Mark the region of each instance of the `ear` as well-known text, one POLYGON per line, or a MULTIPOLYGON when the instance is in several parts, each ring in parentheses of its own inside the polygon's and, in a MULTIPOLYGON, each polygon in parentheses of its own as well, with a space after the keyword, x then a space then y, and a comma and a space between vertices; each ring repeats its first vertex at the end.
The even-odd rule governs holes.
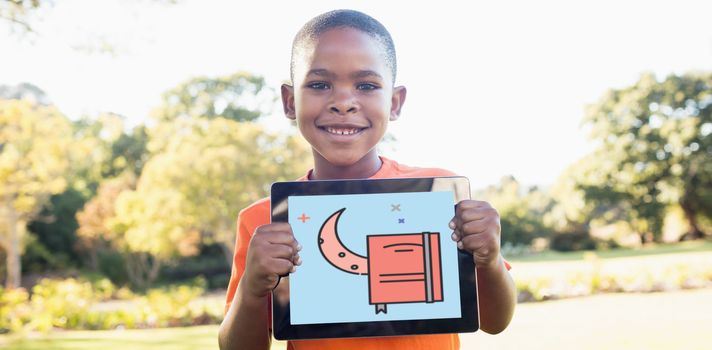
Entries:
POLYGON ((406 90, 405 86, 398 86, 394 87, 392 96, 391 101, 391 108, 389 120, 394 121, 398 119, 401 113, 401 109, 405 101, 406 97, 407 90, 406 90))
POLYGON ((286 117, 291 120, 295 120, 296 118, 294 99, 294 91, 292 86, 285 84, 281 84, 281 95, 284 112, 286 117))

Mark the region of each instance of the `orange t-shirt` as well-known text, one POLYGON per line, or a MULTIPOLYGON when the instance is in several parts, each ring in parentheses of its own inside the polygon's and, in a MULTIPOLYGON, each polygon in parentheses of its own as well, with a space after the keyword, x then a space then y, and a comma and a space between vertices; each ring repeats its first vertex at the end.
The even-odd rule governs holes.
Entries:
MULTIPOLYGON (((328 349, 339 349, 343 350, 354 349, 364 350, 379 349, 426 349, 430 350, 439 349, 455 350, 460 348, 459 338, 457 334, 435 334, 431 335, 424 335, 381 337, 337 339, 303 340, 288 341, 288 350, 328 349)), ((240 212, 237 221, 237 237, 232 271, 227 293, 225 312, 229 309, 236 292, 237 286, 245 270, 246 259, 249 242, 256 228, 271 222, 269 197, 254 203, 240 212)), ((442 176, 452 176, 456 174, 446 170, 433 168, 418 168, 406 166, 381 156, 383 163, 381 167, 370 179, 389 178, 404 178, 442 176)), ((271 318, 270 305, 264 306, 271 318)), ((307 174, 299 180, 309 179, 307 174)))

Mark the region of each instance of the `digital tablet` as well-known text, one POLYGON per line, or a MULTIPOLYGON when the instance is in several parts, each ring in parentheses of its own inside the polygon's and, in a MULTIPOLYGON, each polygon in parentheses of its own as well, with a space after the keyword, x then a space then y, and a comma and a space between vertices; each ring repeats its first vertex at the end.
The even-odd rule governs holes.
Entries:
POLYGON ((472 254, 458 249, 451 237, 453 231, 447 226, 455 213, 455 204, 470 197, 469 181, 464 177, 433 177, 423 178, 281 182, 272 184, 271 195, 272 222, 289 222, 296 239, 303 247, 300 253, 302 263, 294 273, 282 277, 272 293, 272 326, 274 337, 280 340, 385 336, 420 334, 475 332, 479 327, 479 319, 475 269, 472 254))

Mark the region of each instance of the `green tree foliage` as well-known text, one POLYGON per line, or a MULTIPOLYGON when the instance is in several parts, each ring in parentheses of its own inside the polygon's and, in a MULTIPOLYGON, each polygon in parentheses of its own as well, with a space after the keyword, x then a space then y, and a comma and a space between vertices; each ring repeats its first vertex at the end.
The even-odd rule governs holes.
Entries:
POLYGON ((246 73, 238 73, 226 77, 192 79, 164 94, 163 105, 153 111, 154 122, 146 132, 148 136, 146 146, 150 156, 143 167, 135 190, 124 190, 116 197, 114 217, 107 221, 117 243, 135 257, 126 259, 129 276, 136 285, 148 285, 156 278, 160 267, 179 257, 197 254, 203 245, 217 244, 222 248, 228 264, 232 257, 235 237, 235 219, 238 211, 254 201, 267 195, 271 182, 296 178, 307 169, 309 157, 308 148, 296 137, 270 134, 252 121, 267 112, 276 99, 273 90, 266 87, 263 79, 246 73))
POLYGON ((76 234, 78 238, 77 249, 86 255, 89 268, 94 271, 100 271, 100 255, 116 250, 125 250, 125 244, 119 239, 110 226, 115 216, 115 202, 121 192, 127 190, 135 189, 135 177, 131 172, 126 172, 121 176, 116 178, 104 180, 99 186, 96 196, 87 202, 80 211, 76 213, 76 219, 79 225, 76 234))
POLYGON ((502 240, 503 244, 520 245, 529 245, 534 238, 547 236, 548 231, 543 222, 543 216, 550 206, 551 201, 546 194, 536 188, 525 189, 514 177, 508 176, 501 179, 499 184, 495 186, 490 186, 476 196, 486 199, 499 211, 502 230, 502 240))
POLYGON ((5 285, 9 288, 19 287, 21 280, 21 243, 26 230, 26 224, 38 214, 51 195, 62 192, 66 186, 64 174, 69 162, 68 156, 71 140, 71 127, 67 119, 53 107, 41 106, 23 100, 0 100, 0 244, 6 253, 8 271, 5 285))
POLYGON ((157 278, 161 265, 180 254, 195 254, 195 246, 199 238, 193 227, 192 217, 181 216, 188 205, 188 199, 177 191, 170 189, 150 187, 143 187, 139 186, 138 191, 126 191, 121 193, 116 201, 116 215, 111 224, 111 230, 119 237, 115 242, 123 245, 128 255, 125 260, 128 265, 127 271, 132 282, 137 286, 143 288, 151 284, 157 278))
POLYGON ((133 241, 132 249, 141 249, 159 259, 195 253, 198 243, 219 243, 228 261, 232 258, 236 228, 235 219, 238 212, 252 202, 267 195, 271 182, 296 178, 306 170, 309 158, 308 148, 295 136, 280 136, 267 133, 257 124, 220 118, 208 119, 199 118, 174 121, 180 125, 175 128, 183 131, 162 142, 166 149, 148 160, 135 191, 122 193, 117 203, 117 221, 123 224, 128 242, 133 241))
POLYGON ((102 166, 102 178, 113 178, 118 177, 127 172, 137 176, 141 173, 144 165, 148 158, 147 148, 148 138, 146 126, 140 125, 134 128, 131 132, 123 132, 110 144, 111 156, 102 166))
POLYGON ((273 90, 266 86, 264 78, 244 72, 240 72, 227 76, 214 78, 200 77, 190 79, 163 94, 161 107, 153 111, 153 117, 161 121, 169 121, 188 118, 204 118, 211 119, 220 117, 236 121, 252 121, 269 112, 276 98, 273 90))
POLYGON ((82 208, 86 200, 82 193, 69 186, 64 192, 52 195, 37 217, 28 224, 28 236, 33 238, 28 242, 22 260, 23 271, 30 273, 39 273, 51 270, 60 270, 79 265, 80 257, 75 248, 77 241, 76 231, 79 226, 75 218, 75 213, 82 208))
POLYGON ((86 262, 91 269, 96 271, 99 267, 99 259, 114 248, 93 236, 82 235, 83 230, 78 230, 77 212, 83 208, 88 200, 96 195, 97 187, 106 180, 111 180, 117 177, 126 178, 136 178, 140 172, 146 157, 146 148, 147 135, 143 126, 136 127, 132 132, 126 132, 124 117, 109 113, 105 113, 93 118, 84 118, 72 123, 73 130, 72 150, 69 156, 71 160, 65 175, 68 185, 63 193, 53 195, 43 208, 40 214, 28 224, 32 240, 28 242, 28 249, 23 257, 23 266, 29 266, 34 271, 61 270, 70 265, 81 265, 86 262))
POLYGON ((601 144, 594 154, 596 166, 591 169, 589 180, 580 184, 588 199, 629 211, 634 218, 639 220, 638 230, 651 235, 656 239, 660 238, 665 207, 670 203, 678 203, 685 213, 689 226, 689 237, 701 237, 703 233, 698 223, 700 216, 710 216, 712 212, 712 132, 712 72, 678 76, 672 75, 659 82, 652 74, 643 75, 633 86, 617 90, 611 90, 598 102, 588 107, 585 122, 592 128, 591 137, 601 144))
POLYGON ((138 176, 148 156, 146 151, 147 137, 145 126, 138 126, 127 133, 125 117, 111 113, 104 113, 92 118, 85 117, 73 123, 74 131, 75 159, 70 170, 72 186, 83 192, 89 198, 95 194, 98 186, 103 180, 118 177, 126 171, 138 176))

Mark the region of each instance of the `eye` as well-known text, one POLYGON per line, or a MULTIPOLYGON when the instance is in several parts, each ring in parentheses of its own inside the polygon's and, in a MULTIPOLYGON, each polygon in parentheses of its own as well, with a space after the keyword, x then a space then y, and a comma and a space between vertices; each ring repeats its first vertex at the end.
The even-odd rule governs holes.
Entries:
POLYGON ((324 90, 329 88, 329 86, 327 83, 323 82, 311 82, 306 84, 306 87, 317 90, 324 90))
POLYGON ((378 85, 371 83, 361 83, 357 84, 357 90, 363 90, 367 91, 374 90, 378 89, 380 87, 378 85))

